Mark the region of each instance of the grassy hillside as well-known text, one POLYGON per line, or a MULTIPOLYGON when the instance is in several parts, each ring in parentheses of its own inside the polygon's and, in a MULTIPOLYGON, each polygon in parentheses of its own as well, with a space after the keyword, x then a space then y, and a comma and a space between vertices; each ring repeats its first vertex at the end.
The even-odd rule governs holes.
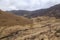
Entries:
POLYGON ((17 25, 13 26, 1 27, 0 30, 0 40, 59 40, 60 38, 60 19, 56 19, 55 17, 44 16, 33 18, 32 17, 33 23, 32 27, 30 26, 23 26, 17 25))
POLYGON ((20 25, 24 25, 31 24, 31 21, 29 19, 19 16, 17 16, 13 14, 5 12, 0 10, 0 26, 7 26, 20 25))
POLYGON ((0 10, 0 40, 59 40, 60 39, 60 11, 59 11, 60 9, 59 8, 60 6, 59 7, 53 7, 52 9, 49 9, 48 11, 46 11, 47 12, 45 16, 45 12, 42 11, 42 12, 41 11, 36 12, 36 14, 34 14, 30 16, 31 17, 31 19, 26 18, 21 16, 19 16, 6 12, 0 10), (40 16, 40 12, 42 13, 44 13, 44 15, 42 15, 40 16), (37 14, 37 13, 39 13, 37 14), (56 9, 55 8, 56 8, 56 9), (54 10, 53 10, 54 9, 54 10), (56 9, 57 9, 57 10, 56 9), (59 9, 59 10, 58 9, 59 9), (36 16, 35 16, 36 15, 36 16), (34 18, 33 18, 34 17, 34 18), (26 25, 26 26, 25 26, 26 25))

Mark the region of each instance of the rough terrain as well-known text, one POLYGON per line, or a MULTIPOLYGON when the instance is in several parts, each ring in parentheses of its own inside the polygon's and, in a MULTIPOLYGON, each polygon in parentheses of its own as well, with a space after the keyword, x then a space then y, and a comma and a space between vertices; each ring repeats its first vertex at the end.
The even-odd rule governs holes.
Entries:
POLYGON ((43 17, 45 18, 43 21, 42 17, 38 17, 36 18, 32 18, 33 22, 33 24, 31 25, 21 26, 19 25, 7 27, 8 26, 4 27, 1 27, 0 30, 0 40, 59 40, 60 38, 60 19, 57 19, 53 17, 51 18, 47 17, 43 17), (36 19, 40 18, 39 19, 39 20, 36 19), (49 18, 49 20, 46 19, 49 18))

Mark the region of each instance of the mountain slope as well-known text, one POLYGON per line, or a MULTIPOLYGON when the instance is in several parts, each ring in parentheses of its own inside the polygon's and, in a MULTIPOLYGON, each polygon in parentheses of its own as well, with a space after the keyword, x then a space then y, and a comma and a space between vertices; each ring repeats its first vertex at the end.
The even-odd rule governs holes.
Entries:
POLYGON ((50 16, 51 17, 51 16, 54 16, 54 17, 59 18, 60 17, 60 4, 57 4, 57 5, 51 7, 46 9, 35 10, 35 11, 14 10, 14 11, 9 11, 17 15, 20 15, 20 16, 22 15, 23 16, 25 15, 26 17, 31 18, 31 17, 37 17, 37 16, 50 16), (25 14, 26 14, 26 15, 25 14))
MULTIPOLYGON (((0 40, 59 40, 60 39, 60 17, 59 16, 60 16, 60 11, 56 11, 56 10, 60 10, 59 8, 60 8, 60 7, 58 7, 58 4, 57 7, 56 6, 54 6, 48 9, 37 10, 37 11, 32 12, 33 14, 31 14, 29 13, 30 15, 27 15, 27 17, 32 17, 31 20, 28 19, 24 17, 21 17, 21 16, 16 16, 17 15, 11 14, 11 13, 3 12, 3 11, 0 11, 0 18, 1 20, 0 20, 0 24, 2 27, 0 27, 0 40), (21 25, 26 25, 26 26, 21 26, 21 25), (32 24, 32 25, 28 25, 28 24, 32 24), (4 26, 1 25, 4 24, 4 26), (11 25, 14 25, 14 26, 11 26, 11 25), (16 19, 18 19, 17 21, 16 19), (6 23, 6 25, 4 23, 6 23), (6 25, 8 25, 7 27, 6 25), (19 24, 17 25, 17 24, 19 24), (56 8, 55 8, 56 7, 56 8), (33 18, 34 17, 34 18, 33 18), (2 21, 3 20, 3 21, 2 21)), ((23 13, 24 14, 24 13, 23 13)))
POLYGON ((40 16, 51 16, 49 17, 53 16, 57 18, 59 18, 60 16, 60 4, 53 6, 47 9, 43 9, 34 11, 33 14, 29 15, 33 17, 40 16))
POLYGON ((22 10, 11 10, 13 11, 8 11, 6 12, 10 12, 16 15, 23 16, 27 17, 27 16, 32 14, 32 11, 22 10))
POLYGON ((31 23, 32 22, 28 19, 20 16, 17 16, 13 14, 6 12, 0 10, 0 26, 5 26, 18 25, 26 25, 31 23))
POLYGON ((26 26, 15 26, 17 25, 14 26, 6 27, 2 29, 0 27, 0 40, 59 40, 60 38, 60 19, 56 19, 55 17, 51 17, 41 16, 42 17, 33 18, 33 22, 34 21, 32 28, 30 25, 30 27, 26 26), (38 19, 38 20, 37 21, 37 19, 38 19), (48 21, 48 19, 49 19, 49 20, 48 21))

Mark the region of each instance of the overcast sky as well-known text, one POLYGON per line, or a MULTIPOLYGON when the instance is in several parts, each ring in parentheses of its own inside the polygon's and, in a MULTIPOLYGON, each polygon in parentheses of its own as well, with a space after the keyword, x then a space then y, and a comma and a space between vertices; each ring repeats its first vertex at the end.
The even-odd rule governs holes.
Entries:
POLYGON ((60 3, 60 0, 0 0, 0 9, 5 10, 34 10, 38 9, 47 8, 60 3))

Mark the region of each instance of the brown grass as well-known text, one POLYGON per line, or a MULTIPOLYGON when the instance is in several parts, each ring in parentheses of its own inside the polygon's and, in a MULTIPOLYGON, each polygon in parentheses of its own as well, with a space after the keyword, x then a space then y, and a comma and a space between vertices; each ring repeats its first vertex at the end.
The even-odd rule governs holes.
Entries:
POLYGON ((20 25, 25 25, 33 23, 28 19, 20 16, 16 16, 16 15, 10 13, 4 12, 0 10, 0 26, 7 26, 20 25))
POLYGON ((42 17, 32 18, 31 20, 23 17, 21 16, 17 16, 13 14, 10 14, 6 12, 0 11, 0 40, 46 40, 44 39, 48 40, 52 39, 53 40, 57 40, 60 39, 56 37, 60 37, 60 33, 59 35, 60 31, 60 19, 56 19, 55 17, 41 16, 42 17), (57 38, 58 39, 56 39, 56 38, 57 38))

